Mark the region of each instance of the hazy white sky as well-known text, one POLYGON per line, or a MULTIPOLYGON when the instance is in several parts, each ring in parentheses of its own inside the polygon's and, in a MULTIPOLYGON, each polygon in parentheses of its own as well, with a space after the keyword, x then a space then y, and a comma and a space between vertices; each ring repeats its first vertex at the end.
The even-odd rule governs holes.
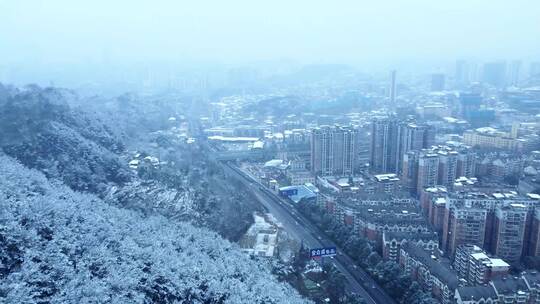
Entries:
POLYGON ((540 0, 359 0, 353 1, 281 0, 267 1, 245 0, 150 1, 126 0, 0 0, 0 63, 29 62, 47 63, 56 62, 81 63, 108 60, 125 63, 147 61, 181 62, 194 60, 232 63, 285 58, 306 62, 366 63, 381 62, 454 60, 459 57, 471 57, 483 59, 514 59, 537 60, 540 56, 540 0))

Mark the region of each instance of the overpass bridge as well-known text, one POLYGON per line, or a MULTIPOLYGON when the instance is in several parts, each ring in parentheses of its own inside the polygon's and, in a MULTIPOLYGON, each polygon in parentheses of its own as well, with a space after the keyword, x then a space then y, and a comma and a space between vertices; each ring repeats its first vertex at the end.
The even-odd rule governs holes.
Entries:
POLYGON ((210 157, 215 160, 220 161, 246 160, 254 160, 254 161, 263 159, 263 154, 262 150, 242 150, 238 151, 215 151, 210 154, 210 157))

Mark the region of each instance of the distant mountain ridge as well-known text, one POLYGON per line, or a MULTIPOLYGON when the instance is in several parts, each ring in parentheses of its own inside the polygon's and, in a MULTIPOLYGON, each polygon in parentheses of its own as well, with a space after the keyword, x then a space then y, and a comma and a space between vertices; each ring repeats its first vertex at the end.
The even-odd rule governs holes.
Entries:
POLYGON ((97 193, 105 188, 108 183, 122 184, 131 180, 131 174, 126 165, 115 153, 123 150, 123 143, 117 139, 109 128, 94 117, 90 117, 81 111, 71 108, 66 100, 65 94, 61 90, 53 89, 30 88, 25 90, 12 90, 8 93, 0 94, 0 148, 7 154, 17 159, 26 166, 37 169, 45 173, 47 177, 59 179, 75 190, 97 193))

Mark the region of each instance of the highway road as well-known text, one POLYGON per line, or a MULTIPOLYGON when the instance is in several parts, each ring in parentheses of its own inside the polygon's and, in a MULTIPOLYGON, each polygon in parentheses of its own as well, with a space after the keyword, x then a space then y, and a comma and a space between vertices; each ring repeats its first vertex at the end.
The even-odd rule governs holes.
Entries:
POLYGON ((337 248, 338 254, 335 258, 330 260, 336 267, 346 278, 349 284, 346 289, 364 298, 367 303, 372 304, 395 304, 396 302, 388 296, 380 286, 364 271, 355 265, 354 261, 348 256, 317 227, 301 214, 288 202, 282 199, 236 166, 229 163, 223 163, 223 168, 228 176, 238 179, 278 221, 282 224, 285 231, 298 240, 302 240, 307 247, 312 248, 318 248, 328 246, 333 246, 337 248))

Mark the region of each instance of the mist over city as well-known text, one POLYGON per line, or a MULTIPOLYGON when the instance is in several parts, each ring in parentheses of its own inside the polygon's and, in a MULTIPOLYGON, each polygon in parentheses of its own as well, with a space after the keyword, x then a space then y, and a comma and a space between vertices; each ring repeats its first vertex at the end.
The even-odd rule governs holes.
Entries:
POLYGON ((24 0, 0 2, 0 303, 173 303, 490 304, 540 303, 540 2, 531 0, 381 1, 171 1, 111 1, 24 0))

